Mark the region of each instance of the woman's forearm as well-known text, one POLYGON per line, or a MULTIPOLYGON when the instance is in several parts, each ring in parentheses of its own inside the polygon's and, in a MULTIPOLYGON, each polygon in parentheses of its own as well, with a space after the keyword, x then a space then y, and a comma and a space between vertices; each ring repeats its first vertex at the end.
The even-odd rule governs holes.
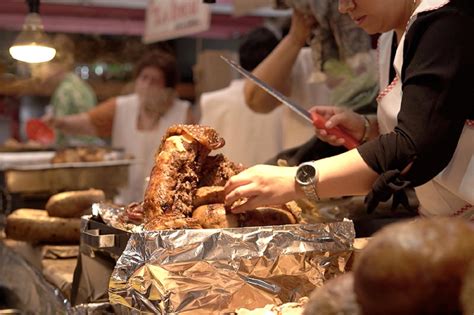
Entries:
POLYGON ((315 165, 319 172, 319 181, 317 185, 318 195, 322 198, 338 197, 342 196, 365 195, 371 190, 374 182, 379 175, 369 167, 362 158, 357 150, 354 149, 342 154, 328 158, 315 161, 315 165))
POLYGON ((57 117, 54 120, 54 127, 60 130, 66 134, 73 135, 84 135, 97 136, 97 132, 88 114, 86 113, 82 113, 73 115, 57 117))
MULTIPOLYGON (((284 38, 274 50, 253 72, 254 75, 267 83, 274 88, 287 95, 290 93, 291 80, 290 76, 294 64, 296 60, 302 45, 289 35, 284 38)), ((244 91, 245 99, 247 104, 253 111, 266 113, 271 111, 279 105, 279 101, 271 96, 251 81, 246 80, 244 91)))

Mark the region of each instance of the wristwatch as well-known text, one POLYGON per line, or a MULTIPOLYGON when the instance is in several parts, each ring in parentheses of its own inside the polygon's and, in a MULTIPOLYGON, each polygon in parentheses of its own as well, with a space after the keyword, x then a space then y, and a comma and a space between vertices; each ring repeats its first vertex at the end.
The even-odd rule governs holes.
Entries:
POLYGON ((315 202, 320 201, 316 186, 318 182, 319 178, 319 173, 317 169, 314 164, 314 160, 309 162, 305 162, 299 165, 295 177, 295 181, 299 184, 306 196, 310 201, 315 202))

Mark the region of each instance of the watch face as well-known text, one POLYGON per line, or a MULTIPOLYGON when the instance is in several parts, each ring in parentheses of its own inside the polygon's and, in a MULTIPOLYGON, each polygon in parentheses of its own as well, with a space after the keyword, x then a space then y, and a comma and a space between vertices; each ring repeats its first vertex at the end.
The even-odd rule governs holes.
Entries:
POLYGON ((308 184, 312 183, 314 179, 316 174, 316 170, 314 166, 310 165, 302 165, 298 168, 297 177, 298 181, 302 183, 303 184, 308 184))

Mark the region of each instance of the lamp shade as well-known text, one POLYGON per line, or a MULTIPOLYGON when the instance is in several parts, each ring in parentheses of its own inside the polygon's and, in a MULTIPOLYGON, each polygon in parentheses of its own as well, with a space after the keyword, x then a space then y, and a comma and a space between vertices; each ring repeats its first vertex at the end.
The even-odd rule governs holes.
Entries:
POLYGON ((31 13, 27 15, 22 30, 9 50, 10 54, 14 59, 29 63, 37 63, 49 61, 54 58, 56 51, 52 46, 48 36, 44 33, 41 19, 38 13, 31 13))

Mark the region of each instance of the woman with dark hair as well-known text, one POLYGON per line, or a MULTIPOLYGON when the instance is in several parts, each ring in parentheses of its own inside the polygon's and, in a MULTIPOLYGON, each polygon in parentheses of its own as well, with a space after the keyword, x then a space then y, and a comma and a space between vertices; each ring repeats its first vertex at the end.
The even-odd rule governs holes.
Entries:
MULTIPOLYGON (((424 216, 461 216, 472 220, 474 216, 474 90, 472 86, 472 74, 474 70, 474 25, 474 4, 472 0, 339 0, 339 10, 353 19, 356 24, 370 34, 382 33, 379 44, 379 74, 382 91, 379 96, 377 117, 365 117, 350 111, 331 107, 313 108, 327 119, 326 128, 338 126, 363 143, 357 148, 333 157, 301 164, 299 167, 283 168, 262 165, 251 168, 231 178, 226 187, 227 203, 231 204, 238 199, 246 198, 247 202, 235 208, 234 212, 242 212, 266 204, 278 204, 304 196, 316 200, 322 198, 346 195, 367 195, 368 208, 372 209, 381 201, 385 201, 393 195, 396 202, 405 202, 407 189, 415 188, 421 206, 415 208, 424 216)), ((329 134, 324 130, 316 130, 318 137, 334 145, 341 145, 345 141, 329 134)))
POLYGON ((109 99, 86 113, 54 118, 51 122, 54 127, 68 134, 94 135, 111 139, 112 146, 126 149, 125 152, 133 155, 137 162, 130 167, 128 187, 121 192, 118 202, 127 203, 143 199, 144 180, 149 174, 153 165, 154 153, 167 129, 172 124, 193 123, 191 103, 177 98, 175 88, 178 78, 175 56, 159 51, 150 51, 136 65, 135 74, 134 93, 109 99))

